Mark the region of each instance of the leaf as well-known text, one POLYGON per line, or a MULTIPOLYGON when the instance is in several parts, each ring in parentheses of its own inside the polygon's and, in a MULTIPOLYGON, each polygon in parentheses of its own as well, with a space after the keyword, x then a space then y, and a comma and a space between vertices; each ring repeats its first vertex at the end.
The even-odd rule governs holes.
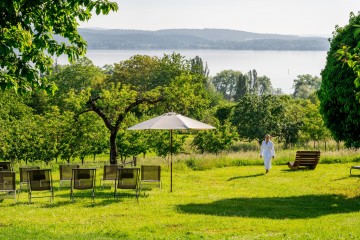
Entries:
POLYGON ((360 32, 360 28, 357 28, 354 33, 354 38, 357 38, 359 36, 360 32))

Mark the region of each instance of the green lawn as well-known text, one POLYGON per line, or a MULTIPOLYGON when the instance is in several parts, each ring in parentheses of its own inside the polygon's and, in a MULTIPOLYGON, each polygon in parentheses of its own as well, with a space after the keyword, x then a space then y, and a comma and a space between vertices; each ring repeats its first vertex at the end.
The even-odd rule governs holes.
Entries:
MULTIPOLYGON (((275 165, 269 175, 263 175, 264 171, 263 166, 244 166, 219 168, 202 171, 195 171, 175 167, 173 179, 173 193, 169 192, 169 172, 166 166, 162 170, 163 189, 154 188, 142 193, 138 202, 131 192, 124 192, 124 196, 117 199, 113 199, 113 189, 97 189, 95 202, 90 198, 89 191, 77 192, 74 204, 69 199, 69 189, 57 190, 59 172, 54 171, 55 198, 52 204, 45 198, 34 199, 32 204, 28 204, 26 192, 21 193, 19 201, 15 204, 13 199, 6 199, 0 203, 0 239, 357 239, 360 235, 360 177, 360 170, 354 170, 352 176, 349 175, 349 167, 354 164, 320 164, 313 170, 289 171, 286 165, 275 165)), ((98 183, 102 172, 98 171, 98 183)))

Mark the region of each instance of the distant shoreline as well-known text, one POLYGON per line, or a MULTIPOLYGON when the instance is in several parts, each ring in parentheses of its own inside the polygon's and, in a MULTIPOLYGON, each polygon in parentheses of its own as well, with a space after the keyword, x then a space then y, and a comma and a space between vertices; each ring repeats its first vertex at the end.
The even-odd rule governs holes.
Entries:
POLYGON ((88 49, 95 50, 243 50, 266 51, 272 50, 277 51, 329 51, 329 45, 328 38, 322 37, 307 37, 292 35, 270 34, 261 34, 235 30, 219 29, 170 29, 154 31, 134 30, 112 29, 105 30, 85 29, 78 29, 81 36, 87 41, 88 49))

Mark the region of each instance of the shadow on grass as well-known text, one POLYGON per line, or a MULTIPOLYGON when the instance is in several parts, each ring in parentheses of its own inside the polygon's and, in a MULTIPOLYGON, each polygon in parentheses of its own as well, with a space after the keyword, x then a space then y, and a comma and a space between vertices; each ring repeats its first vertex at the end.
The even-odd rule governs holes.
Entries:
POLYGON ((294 173, 302 171, 311 171, 309 172, 314 171, 317 169, 304 168, 300 168, 296 170, 294 170, 287 168, 289 169, 282 169, 281 172, 294 173))
POLYGON ((78 202, 87 203, 82 206, 85 207, 89 207, 104 206, 118 203, 123 202, 127 199, 133 198, 135 202, 137 202, 135 192, 125 190, 125 191, 118 190, 118 195, 115 199, 113 191, 95 191, 95 201, 93 201, 92 194, 91 190, 75 190, 74 193, 74 203, 70 198, 70 193, 59 193, 55 195, 56 203, 49 204, 48 207, 52 207, 52 208, 64 206, 78 202))
POLYGON ((249 178, 255 177, 264 176, 264 174, 255 174, 253 175, 239 176, 229 178, 227 181, 230 181, 238 179, 249 178))
POLYGON ((360 180, 360 175, 351 175, 347 176, 339 178, 332 180, 333 181, 338 181, 347 179, 351 178, 355 178, 359 180, 360 180))
POLYGON ((194 204, 178 205, 176 209, 180 212, 190 214, 203 214, 219 216, 262 218, 281 219, 293 219, 314 218, 325 215, 355 212, 360 212, 360 198, 346 198, 340 195, 306 195, 304 196, 283 197, 253 198, 237 198, 221 200, 205 204, 194 204))

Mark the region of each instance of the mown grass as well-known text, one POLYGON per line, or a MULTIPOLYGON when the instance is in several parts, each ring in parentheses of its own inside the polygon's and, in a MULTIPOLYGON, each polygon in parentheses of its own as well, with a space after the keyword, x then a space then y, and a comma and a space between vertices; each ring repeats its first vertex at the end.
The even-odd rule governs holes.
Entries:
MULTIPOLYGON (((348 159, 356 159, 356 153, 343 153, 345 162, 326 164, 321 161, 315 170, 289 171, 286 165, 280 164, 287 153, 280 153, 269 175, 264 175, 264 170, 257 153, 250 153, 245 163, 253 161, 261 164, 244 164, 240 166, 232 166, 210 167, 195 171, 187 167, 184 162, 188 159, 182 156, 174 157, 173 192, 169 192, 169 170, 163 160, 155 160, 162 165, 162 189, 154 188, 144 191, 137 202, 132 191, 123 191, 124 195, 117 199, 113 199, 113 188, 97 189, 95 203, 91 199, 88 191, 77 191, 75 201, 71 202, 69 196, 70 189, 57 190, 59 175, 56 164, 52 167, 55 189, 55 200, 51 204, 47 198, 34 199, 32 203, 28 203, 26 192, 21 193, 17 204, 11 199, 7 199, 0 203, 0 239, 357 239, 360 234, 358 224, 360 220, 360 170, 354 170, 353 175, 349 175, 350 166, 358 163, 348 161, 348 159)), ((324 159, 339 159, 339 153, 323 153, 324 159)), ((229 162, 240 158, 235 156, 227 156, 229 162)), ((147 163, 151 160, 141 160, 140 164, 147 163)), ((101 176, 100 168, 98 174, 98 183, 101 176)), ((199 157, 192 156, 197 161, 201 161, 199 157)))

